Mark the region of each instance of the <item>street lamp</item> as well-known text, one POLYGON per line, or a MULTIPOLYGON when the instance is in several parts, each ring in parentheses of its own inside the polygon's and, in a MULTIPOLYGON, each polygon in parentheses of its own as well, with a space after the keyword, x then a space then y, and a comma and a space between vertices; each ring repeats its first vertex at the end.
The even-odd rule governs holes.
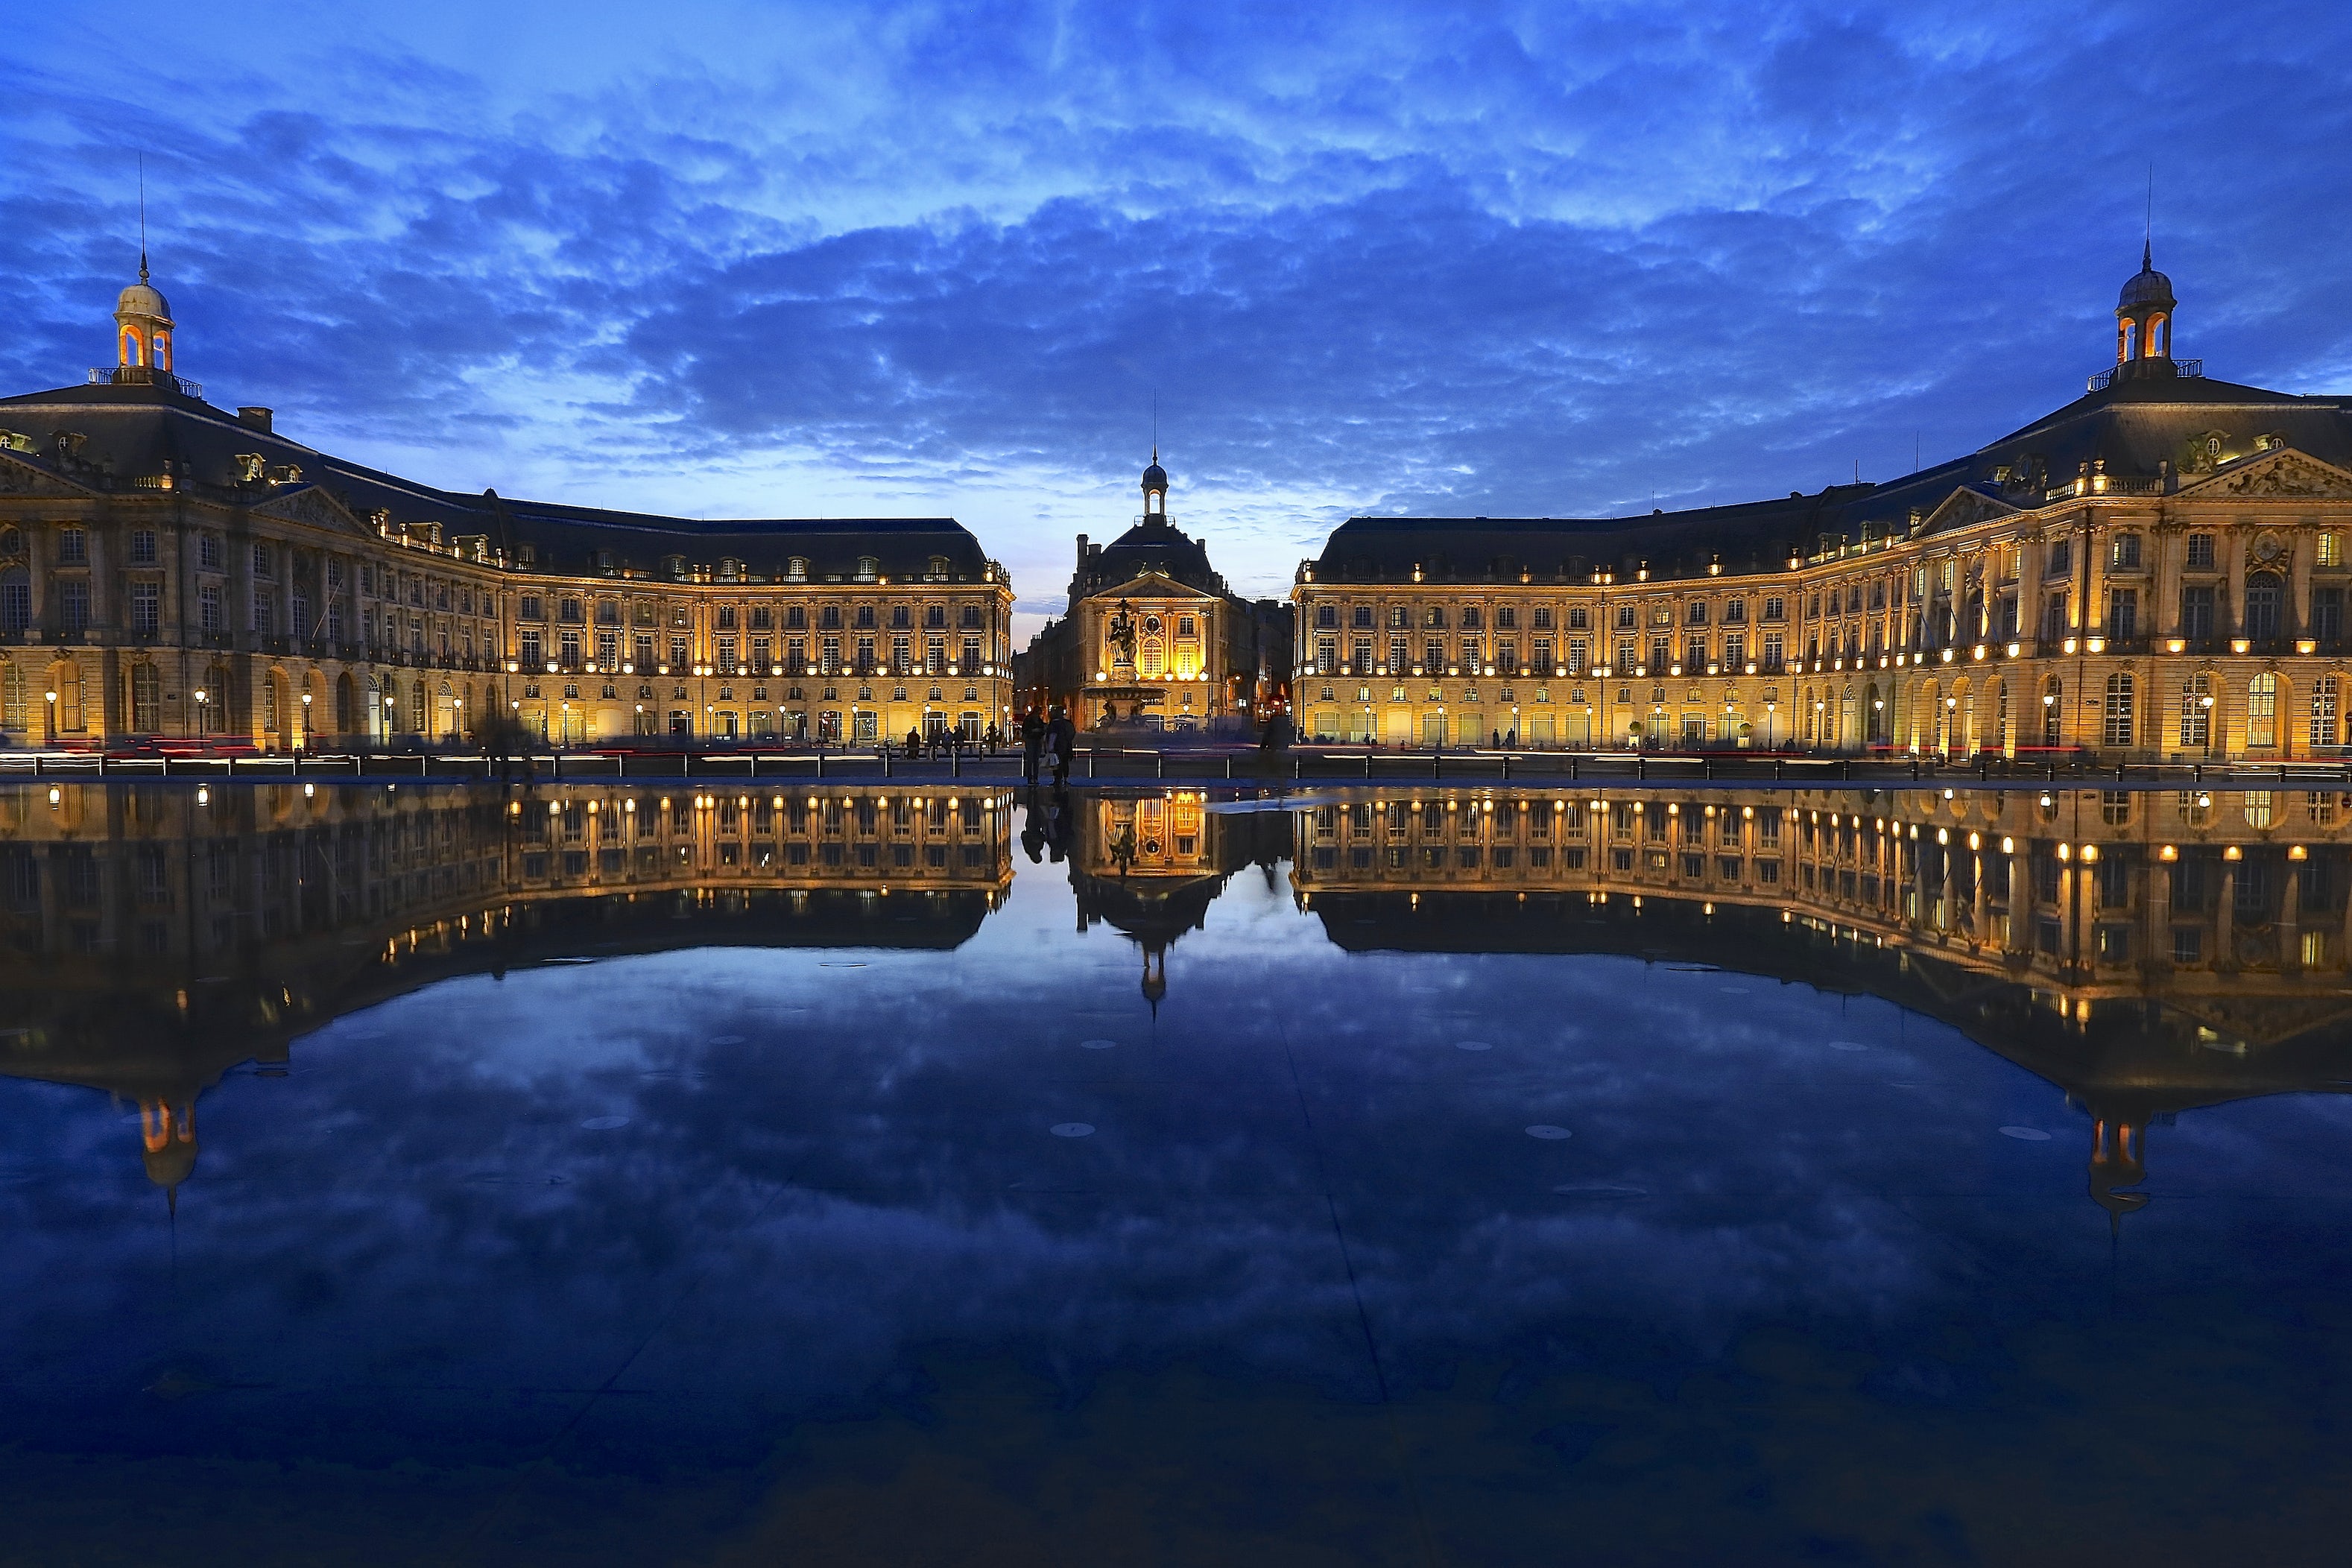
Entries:
POLYGON ((203 689, 196 689, 193 694, 198 708, 198 733, 200 737, 209 734, 207 698, 207 692, 203 689))
POLYGON ((47 713, 47 741, 53 744, 57 735, 57 705, 59 693, 53 689, 46 691, 47 713))
POLYGON ((314 695, 306 689, 300 695, 302 709, 301 732, 297 742, 297 750, 306 749, 310 729, 310 711, 314 695))

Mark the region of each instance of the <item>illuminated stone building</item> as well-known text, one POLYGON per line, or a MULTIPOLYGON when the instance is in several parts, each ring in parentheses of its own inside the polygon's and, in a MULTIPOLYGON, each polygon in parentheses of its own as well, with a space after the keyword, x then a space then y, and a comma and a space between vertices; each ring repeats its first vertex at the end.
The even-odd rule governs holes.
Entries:
POLYGON ((2115 1215, 2137 1207, 2150 1121, 2197 1106, 2277 1091, 2341 1091, 2344 1028, 2352 1012, 2352 796, 2333 791, 2189 792, 1861 790, 1784 793, 1733 789, 1651 794, 1378 791, 1297 814, 1293 892, 1339 947, 1360 951, 1601 952, 1708 964, 1886 998, 1952 1023, 1978 1042, 2063 1087, 2090 1111, 2090 1194, 2115 1215))
POLYGON ((467 740, 496 711, 551 742, 583 743, 661 735, 698 742, 780 736, 859 742, 950 725, 973 736, 1011 716, 1010 582, 969 531, 950 518, 711 523, 441 491, 313 450, 277 433, 269 408, 215 409, 175 369, 173 317, 143 269, 116 310, 118 363, 79 385, 0 400, 0 732, 9 743, 81 745, 203 738, 278 750, 467 740))
POLYGON ((1155 454, 1141 478, 1144 509, 1135 524, 1106 547, 1079 534, 1065 616, 1046 625, 1022 658, 1021 689, 1033 703, 1062 705, 1082 730, 1124 723, 1165 730, 1239 729, 1282 700, 1291 636, 1287 605, 1237 596, 1211 565, 1205 546, 1173 526, 1165 509, 1170 479, 1155 454))
POLYGON ((2083 747, 2116 759, 2335 756, 2345 743, 2347 536, 2352 536, 2352 408, 2342 396, 2294 396, 2204 377, 2201 362, 2172 358, 2172 285, 2145 258, 2117 303, 2117 358, 2078 400, 1973 453, 1887 483, 1832 487, 1813 495, 1616 520, 1355 517, 1297 573, 1296 706, 1303 733, 1350 742, 1560 746, 1888 748, 1955 757, 2083 747))

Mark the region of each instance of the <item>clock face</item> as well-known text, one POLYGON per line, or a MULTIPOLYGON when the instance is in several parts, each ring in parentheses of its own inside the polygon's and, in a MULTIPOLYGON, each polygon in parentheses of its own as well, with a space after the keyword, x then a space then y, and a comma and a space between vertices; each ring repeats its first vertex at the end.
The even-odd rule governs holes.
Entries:
POLYGON ((2277 536, 2266 533, 2259 537, 2255 545, 2255 553, 2258 559, 2266 562, 2273 560, 2281 552, 2281 545, 2277 536))

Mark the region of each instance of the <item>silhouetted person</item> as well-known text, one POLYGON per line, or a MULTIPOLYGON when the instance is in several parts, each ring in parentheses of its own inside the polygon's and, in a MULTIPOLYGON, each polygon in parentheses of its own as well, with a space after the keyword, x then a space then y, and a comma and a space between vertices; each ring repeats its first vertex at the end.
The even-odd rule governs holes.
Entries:
POLYGON ((1025 781, 1033 785, 1037 783, 1040 770, 1040 757, 1047 730, 1045 722, 1034 707, 1025 711, 1021 721, 1021 733, 1024 751, 1024 776, 1025 781))
POLYGON ((1054 754, 1054 784, 1057 791, 1065 787, 1076 742, 1075 726, 1064 710, 1058 706, 1053 709, 1048 727, 1048 743, 1054 754))

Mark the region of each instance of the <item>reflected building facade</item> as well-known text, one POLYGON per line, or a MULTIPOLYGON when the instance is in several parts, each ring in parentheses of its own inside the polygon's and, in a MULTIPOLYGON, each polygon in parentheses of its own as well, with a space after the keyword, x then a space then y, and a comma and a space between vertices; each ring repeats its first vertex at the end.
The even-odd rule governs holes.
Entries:
POLYGON ((68 784, 0 789, 0 1002, 12 1026, 0 1038, 0 1072, 96 1088, 140 1106, 147 1170, 160 1186, 174 1190, 195 1165, 195 1100, 226 1071, 253 1060, 265 1074, 287 1071, 290 1041, 345 1015, 445 978, 572 958, 699 946, 953 948, 973 935, 1010 886, 1010 797, 997 793, 887 793, 868 788, 656 791, 598 784, 415 790, 288 784, 223 790, 68 784))
POLYGON ((1975 1041, 2061 1087, 2090 1113, 2092 1196, 2117 1216, 2140 1205, 2147 1125, 2193 1107, 2285 1091, 2339 1092, 2352 1049, 2352 977, 2346 969, 2352 913, 2352 797, 2335 791, 1862 790, 1782 793, 1724 789, 1671 793, 1369 792, 1297 813, 1292 877, 1297 906, 1319 917, 1333 944, 1355 951, 1602 952, 1729 967, 1893 1002, 1954 1025, 1975 1041))

